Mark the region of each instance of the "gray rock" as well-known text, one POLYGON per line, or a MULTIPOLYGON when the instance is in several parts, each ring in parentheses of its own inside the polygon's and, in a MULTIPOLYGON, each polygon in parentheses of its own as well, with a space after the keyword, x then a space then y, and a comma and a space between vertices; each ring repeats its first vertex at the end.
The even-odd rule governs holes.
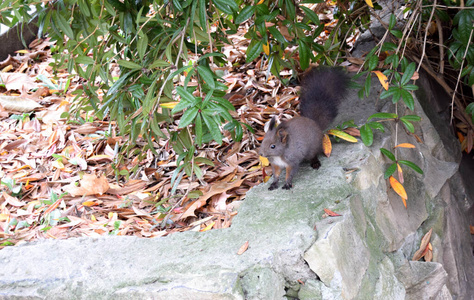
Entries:
MULTIPOLYGON (((295 178, 293 190, 267 191, 269 182, 253 188, 240 207, 231 228, 200 233, 188 232, 148 240, 129 237, 80 238, 67 240, 46 240, 20 246, 4 248, 0 253, 0 299, 7 299, 281 299, 285 298, 314 299, 473 299, 474 262, 466 210, 472 209, 472 197, 458 172, 459 156, 453 155, 451 149, 456 142, 446 131, 447 126, 434 129, 429 117, 418 104, 415 111, 424 119, 414 127, 424 143, 419 145, 414 137, 392 123, 386 123, 387 134, 376 133, 373 147, 343 142, 335 144, 331 158, 322 158, 322 167, 316 171, 305 165, 295 178), (389 162, 380 152, 380 146, 389 149, 401 142, 414 143, 417 149, 400 149, 400 158, 413 161, 424 169, 424 176, 405 168, 404 174, 408 208, 404 207, 400 197, 393 192, 382 175, 389 162), (433 262, 410 261, 422 237, 432 227, 433 262), (324 207, 342 215, 323 219, 324 207), (241 255, 236 253, 247 240, 250 248, 241 255)), ((384 102, 376 101, 377 92, 372 92, 372 98, 361 101, 352 93, 343 105, 339 121, 353 119, 361 123, 378 108, 390 107, 384 102)), ((378 89, 374 79, 374 89, 378 89)))

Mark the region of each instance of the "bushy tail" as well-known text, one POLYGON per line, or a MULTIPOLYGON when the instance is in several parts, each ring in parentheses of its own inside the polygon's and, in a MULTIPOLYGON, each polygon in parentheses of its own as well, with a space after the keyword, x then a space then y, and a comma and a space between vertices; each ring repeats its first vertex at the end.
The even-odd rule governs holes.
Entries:
POLYGON ((350 79, 349 75, 341 68, 333 67, 318 67, 312 69, 305 73, 301 84, 300 105, 300 114, 304 117, 312 119, 319 125, 322 130, 326 129, 338 114, 338 107, 341 100, 347 92, 350 79))

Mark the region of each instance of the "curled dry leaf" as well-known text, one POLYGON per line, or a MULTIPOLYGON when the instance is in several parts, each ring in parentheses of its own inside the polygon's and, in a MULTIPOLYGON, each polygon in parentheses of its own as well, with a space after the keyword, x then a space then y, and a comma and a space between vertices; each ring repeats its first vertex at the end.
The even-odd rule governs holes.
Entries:
POLYGON ((323 142, 322 140, 323 146, 323 150, 324 154, 329 158, 332 151, 332 145, 329 136, 326 134, 324 134, 323 137, 323 142))
POLYGON ((106 192, 109 188, 109 183, 104 175, 98 178, 95 174, 84 174, 83 179, 79 180, 80 186, 78 187, 72 183, 64 187, 63 189, 74 197, 76 196, 83 195, 87 196, 90 195, 94 195, 98 194, 101 195, 106 192))
POLYGON ((432 227, 423 237, 419 248, 415 253, 412 259, 414 261, 416 261, 422 258, 426 254, 429 249, 430 242, 432 231, 432 227))
POLYGON ((341 216, 341 215, 332 211, 328 209, 324 208, 324 210, 325 214, 326 214, 331 217, 334 217, 341 216))
POLYGON ((246 241, 240 248, 237 253, 239 255, 243 254, 248 248, 249 246, 249 241, 246 241))

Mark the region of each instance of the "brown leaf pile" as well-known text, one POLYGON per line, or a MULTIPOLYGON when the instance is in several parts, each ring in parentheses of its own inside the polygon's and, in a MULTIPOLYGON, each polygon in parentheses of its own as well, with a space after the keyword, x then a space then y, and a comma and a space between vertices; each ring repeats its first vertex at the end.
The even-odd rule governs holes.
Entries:
MULTIPOLYGON (((111 164, 117 161, 117 146, 127 144, 127 137, 117 136, 114 122, 97 120, 77 126, 60 116, 68 111, 74 98, 70 93, 81 84, 77 79, 73 79, 68 91, 49 90, 36 77, 41 74, 53 79, 53 72, 49 64, 52 60, 49 50, 50 41, 36 41, 30 51, 22 51, 0 63, 3 85, 0 89, 0 95, 14 105, 6 108, 0 104, 0 177, 3 183, 0 187, 0 248, 23 241, 48 238, 65 238, 81 236, 96 236, 108 234, 148 237, 163 236, 177 231, 194 230, 204 230, 229 227, 237 207, 249 188, 262 182, 262 171, 255 149, 258 143, 263 137, 263 125, 272 114, 289 118, 294 115, 297 102, 295 87, 283 87, 275 77, 266 78, 265 60, 247 64, 238 69, 228 68, 224 77, 230 89, 229 99, 237 109, 239 120, 252 126, 256 130, 255 135, 247 132, 241 142, 234 143, 228 135, 221 146, 213 144, 199 151, 199 155, 213 161, 215 166, 201 166, 204 176, 200 182, 194 178, 183 178, 174 196, 171 192, 171 177, 176 167, 174 152, 169 148, 167 140, 156 141, 154 146, 160 157, 149 151, 145 159, 138 161, 137 157, 128 157, 115 171, 111 164), (138 171, 134 177, 116 176, 116 171, 125 170, 130 171, 138 165, 138 171), (22 101, 33 101, 35 105, 20 109, 22 101), (28 110, 33 114, 22 114, 28 110)), ((249 42, 237 35, 233 37, 235 44, 227 48, 226 53, 232 61, 240 61, 249 42)), ((70 76, 65 71, 57 73, 55 83, 64 80, 70 76)), ((147 141, 138 141, 138 147, 147 141)))

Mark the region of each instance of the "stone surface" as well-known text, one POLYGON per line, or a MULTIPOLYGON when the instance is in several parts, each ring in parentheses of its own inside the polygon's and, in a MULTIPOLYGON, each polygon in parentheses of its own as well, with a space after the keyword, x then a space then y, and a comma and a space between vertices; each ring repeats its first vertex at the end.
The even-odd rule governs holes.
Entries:
POLYGON ((23 26, 15 26, 10 29, 3 28, 0 34, 0 40, 2 41, 0 44, 0 62, 8 58, 8 55, 13 55, 15 51, 27 48, 27 46, 36 38, 38 31, 38 27, 34 24, 37 22, 37 18, 34 18, 31 22, 23 26), (21 34, 24 36, 21 39, 21 34), (25 43, 24 45, 23 40, 25 43))
MULTIPOLYGON (((321 158, 322 167, 315 171, 305 164, 295 178, 293 190, 268 191, 268 183, 256 187, 249 192, 239 209, 231 228, 200 233, 186 232, 149 240, 130 237, 106 237, 95 239, 46 240, 21 246, 6 248, 0 251, 0 299, 168 299, 282 299, 289 297, 304 299, 473 299, 474 262, 466 212, 472 208, 473 198, 458 172, 460 157, 444 146, 454 147, 455 140, 445 132, 447 126, 434 129, 429 117, 418 104, 415 111, 424 119, 416 127, 416 134, 425 142, 421 145, 415 138, 393 124, 386 123, 387 134, 376 133, 373 147, 343 142, 335 144, 331 158, 321 158), (425 171, 424 176, 404 168, 405 187, 408 193, 407 210, 382 175, 390 162, 380 154, 380 147, 389 149, 401 142, 414 143, 417 149, 400 149, 400 158, 414 161, 425 171), (431 227, 434 262, 410 261, 422 237, 431 227), (324 218, 324 207, 342 215, 324 218), (236 253, 247 240, 250 248, 241 255, 236 253), (394 131, 400 133, 395 140, 394 131)), ((360 124, 379 109, 386 111, 391 108, 384 102, 374 100, 380 87, 374 80, 372 99, 360 100, 353 94, 348 96, 338 120, 353 119, 360 124)))

